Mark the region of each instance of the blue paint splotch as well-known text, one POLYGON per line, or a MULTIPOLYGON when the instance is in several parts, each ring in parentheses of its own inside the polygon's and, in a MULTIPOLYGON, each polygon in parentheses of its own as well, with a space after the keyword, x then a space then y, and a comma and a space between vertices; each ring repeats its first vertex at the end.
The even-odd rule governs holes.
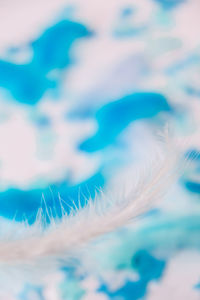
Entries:
POLYGON ((84 25, 74 22, 67 20, 63 20, 52 27, 48 29, 42 34, 40 38, 32 43, 32 47, 34 54, 32 62, 33 66, 42 70, 45 74, 55 69, 63 69, 70 64, 72 60, 70 50, 74 43, 77 39, 87 37, 91 35, 91 33, 84 25))
POLYGON ((200 182, 197 182, 188 180, 184 182, 185 188, 189 191, 193 193, 200 194, 200 182))
POLYGON ((148 282, 151 280, 158 280, 161 276, 165 267, 166 263, 165 261, 161 260, 158 259, 154 257, 149 253, 145 250, 140 250, 133 256, 132 261, 132 265, 135 270, 139 273, 141 280, 148 282))
POLYGON ((60 71, 67 67, 73 60, 71 51, 74 44, 78 39, 90 36, 91 32, 83 25, 69 20, 63 20, 61 21, 45 31, 39 38, 30 44, 30 49, 33 53, 32 59, 29 63, 20 65, 2 60, 0 60, 0 86, 8 91, 14 99, 21 103, 33 105, 37 103, 48 89, 56 87, 59 77, 52 80, 49 79, 49 73, 55 70, 60 71))
POLYGON ((46 77, 44 73, 39 71, 39 69, 32 68, 31 64, 25 65, 18 65, 0 60, 0 86, 9 91, 14 99, 21 103, 24 103, 33 105, 37 103, 41 98, 44 94, 46 90, 55 86, 55 83, 54 83, 46 77))
POLYGON ((171 109, 165 97, 157 93, 143 93, 141 92, 126 96, 121 99, 117 101, 112 102, 105 105, 97 111, 96 115, 96 119, 98 126, 98 130, 96 134, 82 143, 79 147, 80 150, 88 152, 92 152, 100 150, 106 147, 115 142, 119 134, 132 122, 140 119, 151 118, 157 115, 159 112, 164 111, 170 112, 171 109))
POLYGON ((127 281, 123 287, 118 290, 114 292, 109 291, 109 289, 104 285, 101 286, 100 291, 105 292, 113 299, 118 299, 135 300, 140 299, 145 296, 147 291, 148 285, 152 280, 158 280, 162 277, 166 264, 164 260, 157 259, 151 255, 148 251, 144 250, 140 250, 136 252, 132 259, 132 266, 134 270, 138 272, 140 278, 136 281, 127 281))
POLYGON ((159 3, 164 9, 171 9, 175 7, 180 4, 184 3, 186 0, 153 0, 159 3))
MULTIPOLYGON (((0 192, 0 206, 1 216, 18 221, 27 220, 30 224, 34 222, 38 213, 38 209, 42 208, 44 214, 47 208, 49 212, 54 217, 62 217, 62 207, 66 213, 70 213, 71 210, 77 207, 83 207, 86 205, 89 198, 94 199, 96 194, 99 190, 103 188, 105 181, 103 176, 101 172, 98 172, 88 179, 76 185, 73 185, 66 181, 61 182, 53 184, 49 187, 42 189, 36 189, 32 190, 24 191, 17 189, 10 189, 4 192, 0 192), (61 204, 58 195, 63 199, 61 204), (45 202, 41 200, 43 195, 45 202)), ((47 222, 50 222, 47 215, 47 222)))

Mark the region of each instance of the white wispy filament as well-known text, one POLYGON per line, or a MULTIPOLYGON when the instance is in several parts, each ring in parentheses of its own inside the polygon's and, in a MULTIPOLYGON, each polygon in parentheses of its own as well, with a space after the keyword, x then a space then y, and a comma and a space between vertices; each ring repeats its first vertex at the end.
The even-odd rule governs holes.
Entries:
POLYGON ((94 239, 100 236, 115 230, 126 224, 130 221, 135 220, 152 207, 154 203, 160 199, 165 194, 177 171, 177 154, 171 146, 167 142, 163 148, 163 145, 156 148, 154 158, 151 158, 151 162, 138 174, 134 174, 132 191, 126 195, 111 196, 101 193, 95 200, 89 199, 86 207, 74 209, 70 215, 65 214, 64 209, 62 218, 58 221, 52 220, 50 225, 46 230, 42 229, 40 213, 34 225, 30 226, 25 222, 20 226, 23 233, 20 237, 14 238, 12 233, 11 237, 7 236, 1 239, 0 244, 0 262, 5 263, 14 263, 33 262, 42 259, 46 257, 59 258, 65 257, 94 239))

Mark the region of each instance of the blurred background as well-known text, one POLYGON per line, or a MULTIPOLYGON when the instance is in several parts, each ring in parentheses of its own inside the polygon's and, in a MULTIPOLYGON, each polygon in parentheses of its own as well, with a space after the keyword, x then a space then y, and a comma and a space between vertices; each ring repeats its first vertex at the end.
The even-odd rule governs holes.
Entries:
POLYGON ((114 234, 90 255, 95 263, 84 274, 66 265, 55 273, 46 275, 45 282, 32 283, 23 278, 12 283, 13 289, 2 290, 1 300, 84 300, 131 299, 166 300, 170 298, 176 300, 200 299, 200 156, 198 152, 200 148, 200 43, 199 35, 200 21, 200 0, 108 0, 47 0, 40 1, 0 0, 0 210, 1 222, 5 228, 14 220, 19 223, 26 219, 30 225, 34 223, 39 208, 44 205, 43 198, 55 217, 61 215, 60 198, 65 209, 69 213, 73 203, 85 205, 89 196, 93 199, 100 190, 108 191, 125 182, 131 187, 131 175, 134 169, 153 157, 155 133, 162 130, 166 124, 172 125, 175 138, 181 145, 182 152, 191 162, 169 197, 148 213, 136 228, 132 225, 114 234))

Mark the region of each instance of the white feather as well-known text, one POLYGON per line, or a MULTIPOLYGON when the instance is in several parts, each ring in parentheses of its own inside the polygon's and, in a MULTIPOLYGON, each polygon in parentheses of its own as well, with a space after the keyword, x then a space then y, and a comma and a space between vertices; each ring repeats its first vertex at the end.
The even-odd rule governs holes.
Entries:
POLYGON ((13 232, 2 237, 0 243, 0 262, 13 264, 18 263, 32 263, 42 259, 49 258, 55 260, 69 256, 75 251, 88 243, 92 240, 100 236, 115 230, 125 225, 131 220, 135 220, 155 204, 166 192, 171 182, 173 182, 174 176, 178 172, 177 163, 177 153, 170 143, 168 142, 164 144, 160 142, 159 147, 155 147, 155 155, 144 169, 134 176, 139 179, 133 181, 133 189, 128 195, 116 196, 100 193, 95 200, 89 199, 86 207, 73 210, 69 216, 63 211, 63 215, 60 221, 51 220, 50 226, 46 229, 42 229, 42 214, 41 209, 38 213, 38 217, 34 225, 30 226, 25 222, 16 226, 16 232, 18 232, 18 237, 14 237, 13 232), (22 232, 21 237, 18 230, 22 232))

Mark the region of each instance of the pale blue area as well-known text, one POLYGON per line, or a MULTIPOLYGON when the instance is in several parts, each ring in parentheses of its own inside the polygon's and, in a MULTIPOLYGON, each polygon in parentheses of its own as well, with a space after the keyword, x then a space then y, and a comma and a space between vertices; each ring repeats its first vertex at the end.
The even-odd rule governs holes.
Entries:
POLYGON ((22 300, 32 300, 30 299, 39 300, 45 300, 45 298, 43 296, 43 288, 35 286, 28 284, 27 284, 17 298, 17 299, 22 300), (33 296, 34 294, 34 298, 33 296))
POLYGON ((51 120, 47 117, 43 115, 37 115, 33 120, 36 125, 38 125, 38 127, 43 127, 41 128, 48 127, 48 129, 51 125, 51 120))
POLYGON ((84 25, 68 20, 63 20, 45 31, 39 38, 30 44, 30 50, 32 50, 33 54, 32 60, 26 64, 16 64, 2 60, 0 60, 0 87, 6 89, 11 94, 13 98, 21 103, 24 103, 33 105, 37 103, 48 89, 54 88, 57 86, 59 79, 59 71, 54 80, 50 80, 48 76, 50 72, 55 70, 60 71, 66 68, 69 64, 73 62, 72 53, 72 47, 78 39, 90 36, 91 34, 84 25))
POLYGON ((92 152, 100 150, 106 147, 115 142, 119 134, 132 122, 136 120, 142 119, 151 118, 155 116, 162 111, 171 112, 172 110, 169 105, 165 97, 157 93, 135 93, 131 95, 126 96, 117 101, 111 102, 105 105, 97 111, 96 115, 96 119, 98 126, 98 130, 96 134, 82 143, 79 148, 80 150, 88 152, 92 152))
POLYGON ((173 254, 182 250, 189 249, 193 249, 200 250, 200 242, 199 238, 200 226, 200 219, 198 214, 188 215, 181 217, 178 216, 173 218, 169 215, 166 219, 162 220, 162 218, 157 217, 157 221, 155 221, 155 224, 151 225, 143 230, 139 231, 136 236, 132 237, 132 241, 137 240, 138 245, 140 245, 148 251, 156 251, 154 250, 164 251, 164 252, 168 259, 173 254))
MULTIPOLYGON (((0 192, 0 208, 1 216, 11 219, 15 218, 16 221, 28 220, 29 224, 34 222, 39 208, 42 208, 45 214, 47 204, 47 206, 51 215, 51 211, 54 217, 62 217, 62 212, 58 195, 58 192, 64 201, 62 205, 66 213, 68 213, 77 206, 78 207, 83 207, 86 203, 90 196, 93 200, 97 192, 105 185, 105 180, 101 172, 98 172, 88 179, 84 181, 79 184, 75 185, 70 184, 67 180, 62 182, 55 183, 50 186, 43 189, 36 189, 32 190, 24 191, 17 189, 10 189, 4 192, 0 192), (43 193, 45 199, 46 205, 41 199, 43 193)), ((46 221, 49 222, 48 216, 46 216, 46 221)))
POLYGON ((147 289, 149 283, 153 280, 159 280, 163 273, 166 263, 164 260, 159 260, 152 256, 148 251, 144 250, 140 250, 132 257, 132 267, 138 274, 140 278, 136 281, 126 281, 123 287, 118 290, 114 292, 109 291, 109 289, 104 285, 98 290, 105 292, 113 299, 120 299, 133 300, 140 299, 146 295, 147 289))
POLYGON ((125 8, 121 10, 120 19, 119 19, 113 32, 113 36, 117 38, 129 38, 136 37, 141 34, 144 34, 144 31, 148 28, 147 25, 137 26, 133 24, 132 19, 135 17, 131 18, 134 14, 137 11, 133 8, 135 7, 125 7, 125 8))
POLYGON ((126 18, 132 16, 134 12, 135 11, 133 7, 130 6, 128 7, 123 8, 121 12, 121 16, 122 18, 126 18))
POLYGON ((59 293, 61 296, 60 300, 68 300, 66 299, 73 300, 79 300, 83 298, 83 297, 86 293, 81 286, 80 283, 77 278, 75 279, 76 278, 67 277, 66 280, 65 280, 59 285, 59 289, 60 293, 59 293))
POLYGON ((195 66, 195 65, 200 63, 200 58, 199 54, 195 53, 194 53, 183 59, 178 61, 172 65, 167 67, 166 70, 167 75, 172 75, 176 73, 177 72, 183 71, 191 66, 195 66))
POLYGON ((185 90, 188 94, 192 96, 199 97, 200 99, 200 89, 195 88, 190 86, 187 86, 185 89, 185 90))
POLYGON ((136 27, 129 24, 127 26, 127 24, 125 25, 121 24, 121 26, 117 26, 119 27, 115 29, 113 33, 113 36, 117 38, 127 38, 138 37, 138 35, 143 34, 147 28, 147 26, 144 26, 136 27))
MULTIPOLYGON (((28 118, 33 124, 33 126, 36 126, 42 129, 43 128, 48 129, 49 131, 53 130, 51 128, 52 122, 51 117, 45 114, 46 113, 42 113, 36 108, 38 107, 31 107, 31 109, 28 114, 28 118)), ((53 132, 52 133, 53 135, 53 132)))

